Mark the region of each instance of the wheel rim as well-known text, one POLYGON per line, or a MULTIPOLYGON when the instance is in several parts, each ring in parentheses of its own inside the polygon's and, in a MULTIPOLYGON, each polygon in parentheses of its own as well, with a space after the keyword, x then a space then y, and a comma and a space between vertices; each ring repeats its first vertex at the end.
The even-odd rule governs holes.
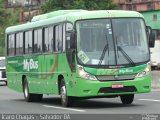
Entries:
POLYGON ((61 98, 63 103, 67 102, 66 101, 66 90, 65 86, 62 86, 61 89, 61 98))
POLYGON ((24 94, 27 99, 28 96, 28 91, 27 82, 24 87, 24 94))

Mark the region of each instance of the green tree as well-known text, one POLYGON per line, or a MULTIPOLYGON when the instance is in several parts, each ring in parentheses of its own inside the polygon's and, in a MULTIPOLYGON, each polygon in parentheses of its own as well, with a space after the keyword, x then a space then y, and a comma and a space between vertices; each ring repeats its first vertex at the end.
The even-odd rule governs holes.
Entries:
POLYGON ((5 46, 5 29, 10 26, 13 25, 17 24, 19 21, 18 22, 19 16, 19 10, 15 8, 16 9, 6 9, 4 8, 4 4, 5 0, 0 0, 0 56, 4 56, 5 46))
POLYGON ((5 9, 0 8, 0 26, 2 27, 6 24, 7 20, 5 20, 9 17, 9 13, 6 12, 5 9))
POLYGON ((48 0, 46 3, 41 6, 42 12, 45 13, 52 11, 59 10, 74 9, 79 9, 94 10, 105 10, 114 9, 118 9, 118 6, 117 5, 112 3, 112 0, 48 0))
POLYGON ((89 0, 84 0, 86 1, 86 5, 87 9, 94 10, 101 10, 99 9, 103 10, 107 10, 118 9, 117 5, 112 3, 112 0, 91 0, 93 1, 89 0))
POLYGON ((3 1, 4 3, 4 0, 0 0, 0 56, 3 56, 4 54, 4 52, 5 48, 4 50, 5 42, 5 25, 6 25, 9 14, 5 11, 3 1))
POLYGON ((0 0, 0 8, 4 8, 4 3, 3 5, 4 1, 5 0, 0 0))

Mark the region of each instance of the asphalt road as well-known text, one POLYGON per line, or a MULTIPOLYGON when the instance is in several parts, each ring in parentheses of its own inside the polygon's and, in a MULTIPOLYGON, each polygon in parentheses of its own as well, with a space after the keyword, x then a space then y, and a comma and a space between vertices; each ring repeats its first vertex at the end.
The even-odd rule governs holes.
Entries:
POLYGON ((156 114, 160 113, 160 91, 158 90, 153 90, 152 92, 143 94, 137 94, 134 101, 132 105, 125 105, 121 104, 120 98, 103 98, 83 100, 77 101, 74 105, 74 107, 69 108, 65 108, 61 107, 60 100, 59 96, 44 96, 43 100, 39 103, 28 103, 24 101, 23 93, 19 93, 9 89, 1 83, 0 84, 0 113, 35 113, 39 114, 43 113, 60 114, 148 114, 152 113, 156 114))

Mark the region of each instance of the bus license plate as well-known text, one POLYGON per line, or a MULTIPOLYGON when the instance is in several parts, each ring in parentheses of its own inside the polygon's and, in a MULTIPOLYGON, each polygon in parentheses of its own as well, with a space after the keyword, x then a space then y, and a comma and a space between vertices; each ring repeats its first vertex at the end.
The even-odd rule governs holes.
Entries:
POLYGON ((125 86, 122 84, 114 84, 113 83, 112 88, 123 88, 125 86))

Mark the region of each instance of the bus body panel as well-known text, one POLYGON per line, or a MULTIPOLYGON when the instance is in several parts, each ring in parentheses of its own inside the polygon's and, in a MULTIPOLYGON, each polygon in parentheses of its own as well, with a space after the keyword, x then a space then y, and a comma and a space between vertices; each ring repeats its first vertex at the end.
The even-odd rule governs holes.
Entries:
POLYGON ((7 62, 8 62, 8 68, 7 66, 8 73, 7 71, 8 82, 9 84, 7 85, 11 88, 16 90, 17 91, 21 92, 23 91, 22 84, 22 78, 24 74, 26 76, 28 81, 29 81, 29 88, 31 93, 35 93, 52 94, 59 94, 58 87, 58 76, 62 75, 67 84, 68 83, 72 80, 75 75, 74 73, 72 74, 71 70, 70 70, 66 56, 66 54, 46 54, 42 55, 36 55, 28 57, 29 56, 17 57, 16 59, 14 58, 9 58, 7 62), (36 63, 38 63, 38 67, 36 69, 36 63), (8 72, 10 71, 15 71, 13 72, 8 72), (34 68, 35 66, 35 70, 34 68))
MULTIPOLYGON (((150 92, 151 88, 151 77, 150 73, 149 73, 143 77, 139 78, 135 78, 131 80, 124 79, 112 81, 87 80, 80 77, 78 72, 78 68, 77 57, 74 53, 75 61, 75 70, 72 70, 69 64, 70 64, 68 60, 66 51, 59 51, 61 52, 43 53, 35 54, 35 53, 19 56, 6 56, 7 64, 7 73, 8 87, 17 91, 23 92, 23 79, 24 75, 27 79, 29 84, 29 92, 39 94, 52 94, 59 95, 59 87, 60 85, 59 80, 64 79, 67 90, 67 96, 86 97, 91 97, 102 96, 115 95, 130 94, 150 92), (108 89, 111 91, 114 84, 124 85, 120 88, 116 89, 121 91, 107 93, 99 92, 101 88, 104 88, 104 91, 108 89), (122 89, 129 86, 135 87, 135 91, 129 92, 122 89)), ((15 26, 7 28, 6 33, 8 35, 12 33, 16 33, 20 31, 24 31, 32 29, 42 28, 47 26, 51 26, 53 27, 58 24, 64 24, 67 22, 75 24, 77 20, 108 18, 108 19, 113 18, 124 18, 133 17, 143 19, 143 16, 137 12, 119 11, 109 11, 104 10, 100 11, 83 11, 61 15, 48 18, 37 18, 39 21, 29 23, 22 25, 15 26)), ((96 76, 117 76, 126 75, 137 74, 145 70, 147 66, 148 60, 140 65, 132 66, 134 67, 112 68, 105 68, 101 69, 97 67, 84 67, 84 70, 89 73, 96 76)))

